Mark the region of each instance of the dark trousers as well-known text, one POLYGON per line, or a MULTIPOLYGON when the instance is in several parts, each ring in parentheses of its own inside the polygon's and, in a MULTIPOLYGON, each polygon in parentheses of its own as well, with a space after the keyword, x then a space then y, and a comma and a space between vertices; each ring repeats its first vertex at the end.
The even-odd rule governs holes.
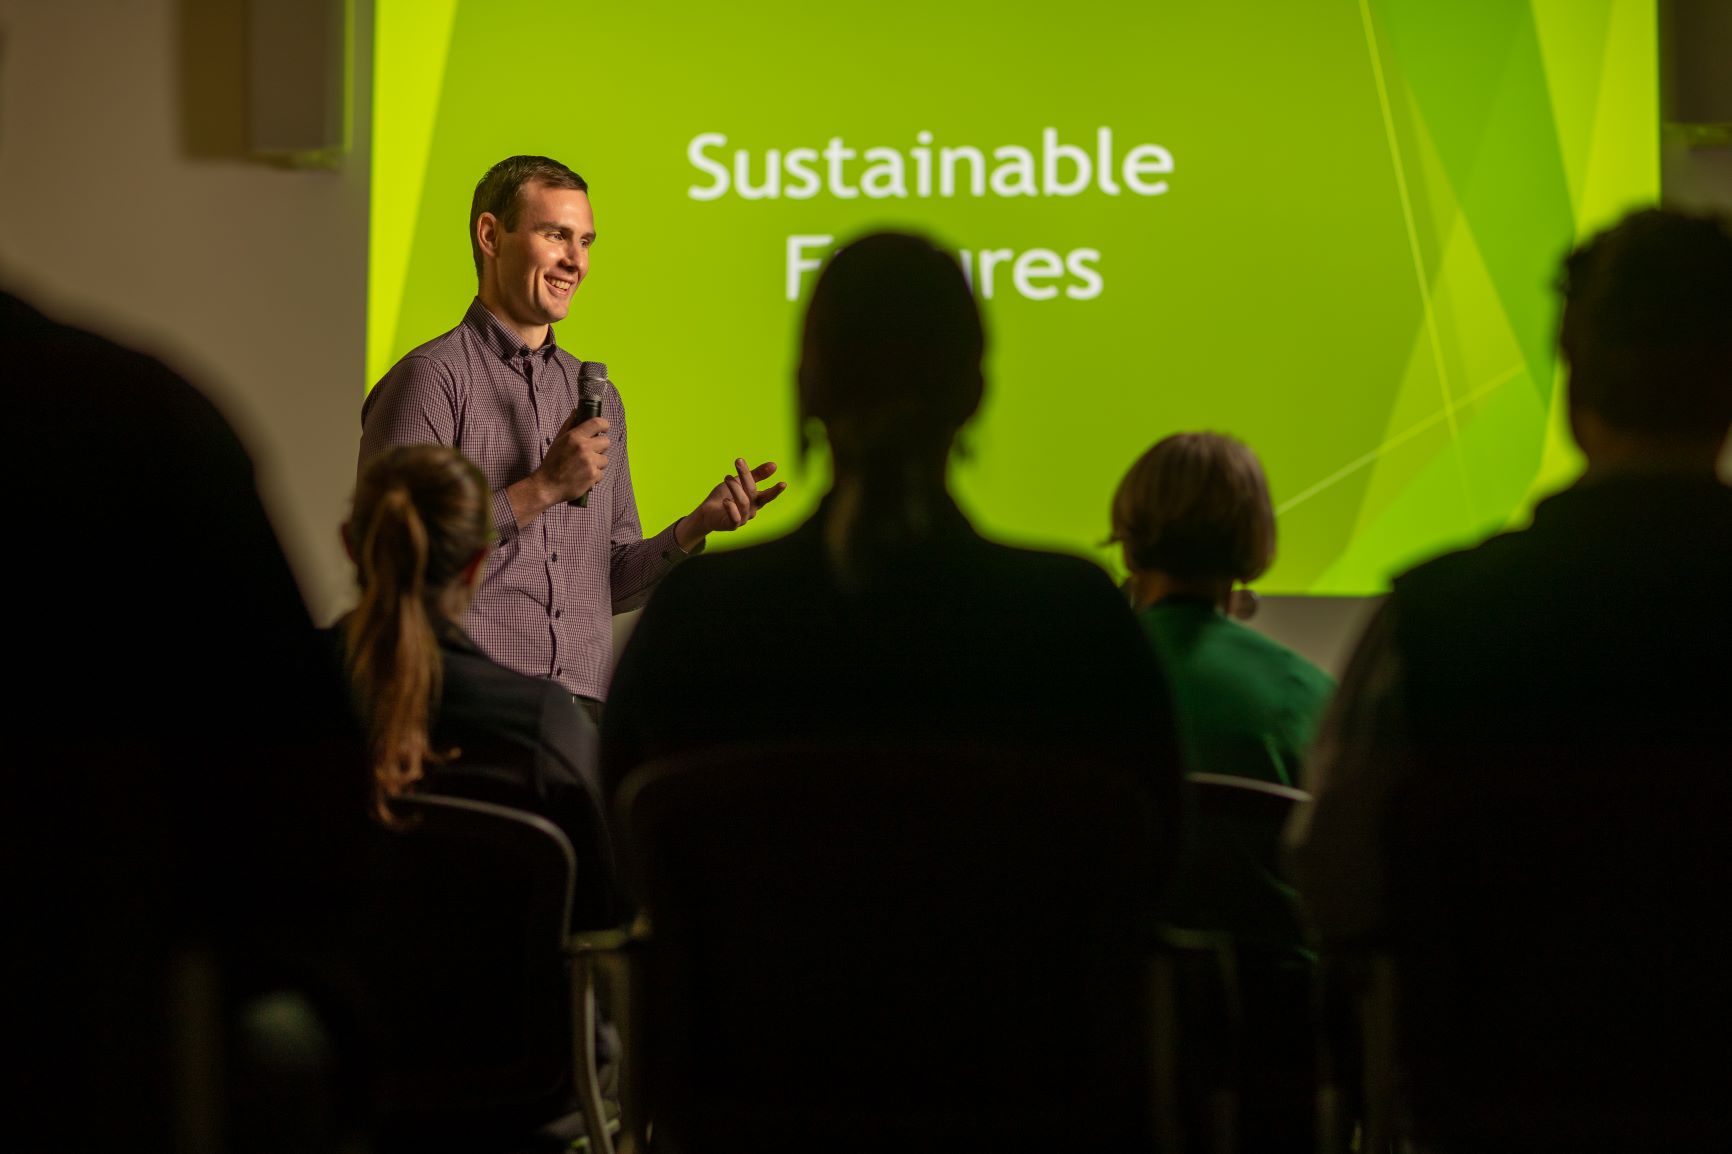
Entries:
POLYGON ((597 699, 578 694, 572 694, 572 700, 599 728, 604 703, 597 699))

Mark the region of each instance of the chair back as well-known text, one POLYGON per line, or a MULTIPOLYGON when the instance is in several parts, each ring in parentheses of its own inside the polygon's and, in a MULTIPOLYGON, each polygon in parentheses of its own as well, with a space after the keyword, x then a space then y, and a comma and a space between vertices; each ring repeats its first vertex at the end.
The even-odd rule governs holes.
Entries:
POLYGON ((657 1135, 671 1149, 1137 1150, 1152 1142, 1159 1033, 1151 991, 1156 909, 1166 854, 1148 795, 1132 770, 1079 756, 965 746, 798 746, 723 748, 650 763, 622 785, 620 815, 631 875, 652 930, 628 1051, 657 1135))
POLYGON ((357 935, 371 1007, 378 1131, 386 1144, 427 1148, 529 1131, 573 1109, 570 987, 564 948, 576 867, 573 849, 560 829, 537 815, 476 800, 418 795, 404 803, 405 827, 377 832, 365 882, 357 935))
MULTIPOLYGON (((1215 1149, 1307 1151, 1315 1146, 1319 1040, 1313 1010, 1314 964, 1296 897, 1280 860, 1281 837, 1293 808, 1310 797, 1304 790, 1235 775, 1194 772, 1186 776, 1189 827, 1179 869, 1167 905, 1167 918, 1176 925, 1218 936, 1229 959, 1230 986, 1225 1000, 1207 996, 1207 989, 1183 998, 1179 1023, 1184 1057, 1180 1073, 1182 1098, 1189 1113, 1206 1103, 1211 1117, 1220 1118, 1223 1098, 1233 1101, 1233 1138, 1216 1142, 1215 1149)), ((1187 1114, 1188 1132, 1206 1129, 1187 1114)), ((1219 1137, 1225 1128, 1217 1121, 1206 1128, 1219 1137)))
POLYGON ((1279 858, 1282 834, 1293 808, 1310 797, 1304 790, 1233 775, 1192 772, 1186 778, 1191 824, 1168 916, 1178 925, 1229 933, 1241 950, 1291 953, 1306 940, 1296 900, 1279 858))

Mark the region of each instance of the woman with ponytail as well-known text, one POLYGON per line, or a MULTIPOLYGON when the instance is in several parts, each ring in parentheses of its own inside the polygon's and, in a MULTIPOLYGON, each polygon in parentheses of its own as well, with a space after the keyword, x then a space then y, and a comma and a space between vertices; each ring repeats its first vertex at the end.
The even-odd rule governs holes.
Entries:
POLYGON ((478 587, 493 540, 489 492, 479 469, 452 447, 428 444, 393 447, 370 460, 361 473, 343 540, 356 569, 360 602, 340 624, 346 669, 369 733, 376 815, 393 822, 392 801, 416 789, 486 800, 538 812, 560 824, 572 842, 580 867, 574 922, 580 926, 608 925, 614 915, 612 856, 596 782, 594 727, 562 686, 503 668, 484 654, 459 624, 478 587))
MULTIPOLYGON (((621 656, 603 722, 603 770, 611 789, 628 770, 651 757, 722 742, 768 740, 856 742, 877 739, 993 743, 1052 750, 1056 782, 1071 750, 1121 758, 1143 773, 1170 818, 1176 814, 1180 769, 1166 686, 1126 604, 1103 569, 1081 558, 1000 546, 977 535, 947 489, 947 472, 959 434, 983 400, 984 327, 958 261, 922 237, 881 232, 843 246, 820 274, 806 313, 797 378, 798 428, 828 446, 833 484, 810 520, 780 541, 695 559, 672 572, 653 595, 621 656), (745 677, 762 679, 763 689, 738 690, 745 677)), ((1058 411, 1051 458, 1028 463, 1030 489, 1063 485, 1063 413, 1058 411)))

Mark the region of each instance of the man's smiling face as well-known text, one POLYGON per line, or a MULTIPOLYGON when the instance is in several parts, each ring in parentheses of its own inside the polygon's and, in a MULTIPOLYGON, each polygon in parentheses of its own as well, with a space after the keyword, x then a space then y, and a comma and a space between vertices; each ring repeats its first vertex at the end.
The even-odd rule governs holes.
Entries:
POLYGON ((521 192, 522 201, 514 229, 510 229, 488 212, 477 221, 483 251, 491 256, 492 286, 483 303, 529 340, 532 333, 567 316, 572 296, 587 273, 590 246, 595 238, 593 215, 586 192, 530 182, 521 192))

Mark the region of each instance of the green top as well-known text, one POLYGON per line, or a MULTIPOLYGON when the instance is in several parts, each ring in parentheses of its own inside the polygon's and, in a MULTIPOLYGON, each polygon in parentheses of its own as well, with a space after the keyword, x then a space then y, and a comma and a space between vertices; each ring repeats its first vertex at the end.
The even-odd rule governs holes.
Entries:
MULTIPOLYGON (((1303 762, 1334 687, 1333 679, 1294 652, 1222 614, 1205 598, 1169 597, 1139 613, 1140 622, 1167 675, 1188 770, 1303 788, 1303 762)), ((1178 872, 1169 895, 1167 917, 1174 924, 1230 934, 1240 948, 1247 982, 1253 968, 1273 982, 1275 971, 1310 965, 1307 937, 1294 894, 1281 867, 1278 845, 1291 803, 1252 792, 1190 784, 1191 817, 1178 872)))
POLYGON ((1222 614, 1203 599, 1172 596, 1140 612, 1141 625, 1168 676, 1189 771, 1237 775, 1303 789, 1302 763, 1335 684, 1332 678, 1293 651, 1222 614))

